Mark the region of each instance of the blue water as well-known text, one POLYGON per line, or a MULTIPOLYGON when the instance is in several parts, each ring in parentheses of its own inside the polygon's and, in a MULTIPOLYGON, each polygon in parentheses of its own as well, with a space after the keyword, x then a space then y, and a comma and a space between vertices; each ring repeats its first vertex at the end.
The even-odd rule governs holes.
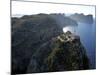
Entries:
MULTIPOLYGON (((80 36, 80 39, 82 43, 86 50, 88 57, 90 61, 90 67, 91 69, 95 69, 96 67, 96 28, 95 21, 93 24, 79 23, 78 22, 78 26, 74 27, 75 31, 76 34, 80 36)), ((72 29, 72 28, 71 27, 71 29, 72 29)))

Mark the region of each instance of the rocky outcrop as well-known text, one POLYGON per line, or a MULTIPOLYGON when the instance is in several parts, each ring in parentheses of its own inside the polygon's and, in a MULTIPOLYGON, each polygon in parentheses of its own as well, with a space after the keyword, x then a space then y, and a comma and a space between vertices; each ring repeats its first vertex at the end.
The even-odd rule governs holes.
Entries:
POLYGON ((74 36, 75 39, 72 39, 73 37, 72 36, 73 36, 73 34, 69 34, 69 32, 65 34, 62 34, 59 36, 61 39, 60 39, 57 37, 57 38, 54 38, 52 40, 41 46, 41 48, 35 54, 34 53, 31 59, 29 66, 28 66, 27 73, 39 73, 39 72, 71 71, 71 70, 84 70, 84 69, 89 69, 89 61, 85 49, 81 43, 79 38, 77 38, 77 36, 74 36), (61 39, 65 40, 64 42, 63 41, 61 41, 61 39), (62 35, 64 35, 62 39, 62 35), (66 38, 66 39, 63 39, 63 38, 66 38), (70 39, 69 41, 68 39, 70 39), (66 41, 67 39, 68 41, 66 41), (66 36, 67 36, 67 37, 66 36), (70 36, 70 37, 69 37, 70 36))
POLYGON ((91 24, 93 23, 93 17, 90 13, 89 15, 80 14, 74 13, 76 14, 73 14, 70 16, 69 17, 74 20, 78 22, 91 24))

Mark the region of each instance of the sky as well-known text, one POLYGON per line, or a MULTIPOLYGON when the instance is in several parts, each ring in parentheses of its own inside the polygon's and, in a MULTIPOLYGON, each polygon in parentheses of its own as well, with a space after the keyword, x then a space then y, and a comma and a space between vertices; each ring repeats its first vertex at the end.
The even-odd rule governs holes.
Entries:
POLYGON ((27 2, 12 1, 12 6, 11 7, 12 13, 11 11, 12 15, 12 16, 27 15, 37 14, 42 13, 50 14, 51 13, 62 13, 69 14, 72 13, 70 14, 75 13, 84 13, 85 15, 92 14, 94 18, 95 16, 95 6, 88 6, 78 5, 74 5, 60 4, 56 4, 42 3, 27 2))

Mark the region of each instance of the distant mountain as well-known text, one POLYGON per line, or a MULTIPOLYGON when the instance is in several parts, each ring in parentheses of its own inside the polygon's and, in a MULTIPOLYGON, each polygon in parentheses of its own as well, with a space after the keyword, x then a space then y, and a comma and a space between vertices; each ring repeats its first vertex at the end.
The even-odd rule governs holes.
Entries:
POLYGON ((91 14, 87 15, 75 13, 75 14, 70 15, 69 17, 74 20, 78 22, 86 23, 91 24, 93 23, 93 16, 91 14))
MULTIPOLYGON (((78 48, 82 46, 79 46, 81 45, 75 46, 73 42, 73 44, 67 43, 64 45, 59 45, 65 43, 58 43, 58 39, 55 38, 62 34, 63 34, 62 28, 65 26, 70 25, 75 25, 75 22, 77 25, 77 22, 68 18, 67 19, 63 16, 60 15, 59 20, 56 20, 58 19, 56 15, 55 17, 56 13, 54 16, 50 14, 39 14, 35 15, 32 15, 28 16, 26 15, 22 17, 18 18, 15 17, 11 18, 12 31, 11 35, 12 39, 12 47, 11 45, 12 51, 12 74, 21 74, 30 72, 34 72, 51 71, 56 71, 58 70, 60 71, 60 69, 58 69, 59 66, 57 66, 57 69, 55 68, 57 63, 58 64, 62 64, 58 62, 61 60, 55 60, 56 58, 56 57, 60 59, 60 55, 63 63, 64 60, 64 65, 62 66, 61 70, 68 70, 69 70, 70 66, 72 70, 75 70, 71 66, 72 61, 69 63, 67 62, 70 60, 70 56, 74 50, 75 49, 72 49, 70 50, 71 47, 75 48, 76 51, 76 49, 79 50, 74 53, 81 52, 80 50, 84 51, 83 46, 82 48, 78 48), (56 47, 57 49, 61 47, 62 48, 64 48, 66 45, 66 50, 69 52, 63 51, 66 53, 63 53, 62 49, 61 52, 62 53, 58 53, 60 52, 60 49, 57 54, 54 53, 56 53, 56 49, 55 51, 56 47), (58 23, 58 21, 60 21, 61 17, 64 21, 69 22, 65 25, 59 25, 63 23, 58 23), (54 65, 54 67, 53 69, 49 70, 47 68, 46 70, 47 66, 50 67, 51 64, 51 67, 52 68, 53 66, 54 65), (49 61, 47 65, 45 69, 45 61, 47 59, 46 64, 48 60, 49 61), (64 69, 64 66, 68 67, 68 63, 69 65, 69 67, 68 69, 64 69), (65 58, 68 59, 68 60, 65 65, 65 58), (63 54, 68 56, 67 57, 65 56, 65 57, 62 56, 63 54), (51 58, 52 54, 53 54, 54 58, 51 58), (52 64, 52 59, 54 62, 55 64, 52 64), (66 20, 63 19, 65 18, 66 20), (71 54, 70 52, 71 50, 71 54), (66 55, 68 54, 70 55, 66 55), (33 63, 31 63, 32 61, 33 63), (30 65, 32 64, 32 66, 30 65), (50 64, 49 66, 48 64, 50 64), (31 67, 33 66, 33 68, 31 67), (45 58, 46 56, 46 59, 45 58), (31 69, 32 68, 32 71, 31 69), (33 70, 34 69, 36 70, 33 70)), ((83 56, 82 60, 78 58, 79 61, 77 62, 83 61, 81 62, 85 62, 83 58, 86 58, 84 57, 83 56)), ((79 66, 76 68, 78 69, 80 69, 82 68, 78 68, 79 66)), ((86 69, 83 66, 82 69, 86 69)), ((75 57, 75 61, 77 58, 78 57, 75 57)), ((80 42, 78 42, 76 43, 80 44, 80 42)), ((85 56, 84 55, 85 53, 81 55, 85 56)), ((79 62, 77 65, 80 64, 79 62)), ((77 56, 77 54, 74 55, 77 56)), ((87 61, 87 56, 86 59, 87 61)), ((72 57, 74 57, 73 55, 72 57)), ((87 63, 86 64, 87 66, 87 63)))

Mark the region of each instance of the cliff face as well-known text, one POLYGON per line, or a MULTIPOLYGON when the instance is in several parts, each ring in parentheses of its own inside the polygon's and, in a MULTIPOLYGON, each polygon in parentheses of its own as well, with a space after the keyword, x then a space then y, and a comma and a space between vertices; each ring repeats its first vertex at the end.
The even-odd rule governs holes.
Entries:
POLYGON ((89 61, 85 51, 85 49, 81 43, 79 37, 77 36, 73 36, 75 35, 71 34, 67 33, 69 34, 63 34, 57 37, 58 38, 53 38, 53 39, 42 46, 41 47, 32 57, 29 65, 27 71, 28 73, 41 72, 48 72, 63 71, 79 70, 89 69, 89 61), (63 35, 63 39, 62 37, 63 35), (65 41, 62 41, 63 40, 65 41))

